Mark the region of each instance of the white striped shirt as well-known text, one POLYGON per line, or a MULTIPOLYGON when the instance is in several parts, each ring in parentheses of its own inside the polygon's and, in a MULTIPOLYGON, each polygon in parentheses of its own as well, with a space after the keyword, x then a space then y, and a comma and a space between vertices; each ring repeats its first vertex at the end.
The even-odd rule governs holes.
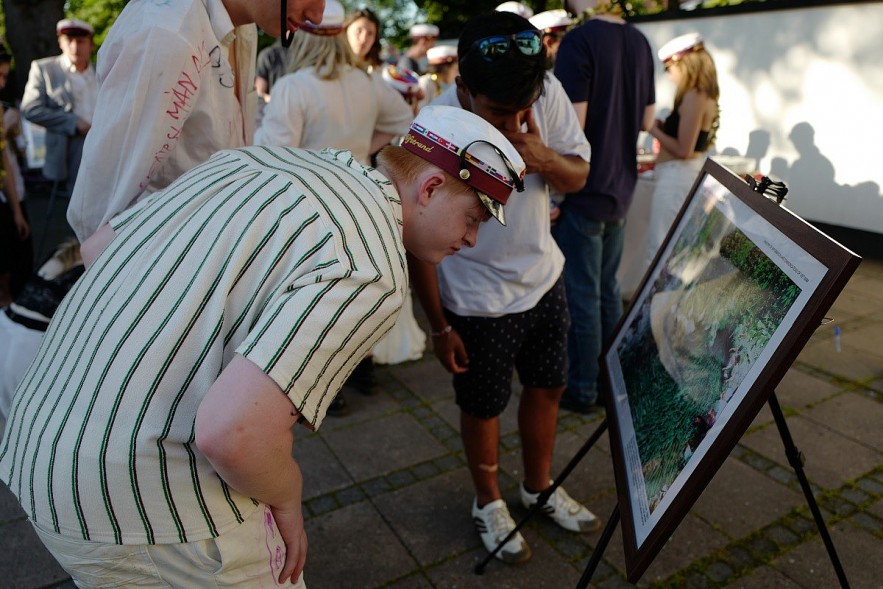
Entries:
POLYGON ((221 152, 162 191, 113 219, 117 235, 64 300, 46 333, 41 350, 18 391, 0 453, 0 476, 17 496, 29 517, 41 526, 67 536, 102 542, 129 544, 189 542, 218 535, 237 526, 258 504, 225 485, 194 444, 194 416, 206 391, 237 352, 265 370, 312 425, 319 427, 329 404, 355 365, 394 324, 408 286, 401 234, 401 203, 390 181, 372 169, 362 167, 349 152, 256 147, 221 152))

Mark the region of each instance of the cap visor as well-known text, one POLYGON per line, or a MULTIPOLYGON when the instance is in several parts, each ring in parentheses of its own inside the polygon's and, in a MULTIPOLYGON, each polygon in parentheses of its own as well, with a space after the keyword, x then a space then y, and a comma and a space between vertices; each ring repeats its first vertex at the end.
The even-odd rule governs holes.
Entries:
POLYGON ((476 190, 479 199, 488 211, 501 225, 505 226, 506 225, 503 205, 499 202, 493 199, 484 193, 476 190))

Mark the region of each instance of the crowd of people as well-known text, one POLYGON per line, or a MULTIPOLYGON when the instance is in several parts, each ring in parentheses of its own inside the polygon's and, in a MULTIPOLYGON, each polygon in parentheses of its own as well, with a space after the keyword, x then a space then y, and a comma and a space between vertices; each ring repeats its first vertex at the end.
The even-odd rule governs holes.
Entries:
MULTIPOLYGON (((301 509, 302 472, 291 454, 294 425, 316 430, 326 416, 346 413, 345 389, 376 393, 373 364, 420 358, 428 341, 412 312, 411 287, 428 319, 433 352, 451 376, 464 451, 474 489, 470 512, 483 546, 492 552, 515 526, 499 484, 500 416, 510 401, 515 373, 521 385, 518 414, 524 477, 518 496, 530 508, 552 484, 551 466, 559 411, 590 413, 601 403, 599 357, 623 310, 615 274, 623 248, 624 223, 637 179, 637 135, 645 130, 658 141, 661 177, 654 200, 654 244, 660 244, 717 129, 719 94, 713 62, 698 34, 677 38, 657 53, 678 89, 672 112, 664 122, 655 120, 654 56, 647 38, 624 18, 621 3, 602 0, 582 23, 560 9, 535 14, 524 4, 510 1, 450 32, 457 44, 439 44, 439 26, 417 22, 400 57, 383 48, 383 21, 368 7, 347 14, 338 0, 180 0, 128 3, 107 33, 92 66, 93 28, 84 21, 66 18, 56 25, 61 55, 33 61, 19 109, 26 121, 46 128, 45 177, 71 194, 67 217, 77 239, 62 246, 31 276, 12 269, 31 231, 5 127, 1 129, 0 370, 0 418, 8 421, 0 452, 0 477, 19 499, 40 539, 82 588, 136 577, 147 586, 201 586, 211 579, 246 587, 277 583, 301 588, 308 547, 301 509), (258 53, 256 28, 279 39, 258 53)), ((559 486, 541 508, 562 529, 581 534, 600 529, 601 520, 559 486)), ((524 536, 516 533, 495 555, 506 563, 524 562, 532 555, 524 536)), ((0 87, 5 84, 12 58, 0 47, 0 87)))

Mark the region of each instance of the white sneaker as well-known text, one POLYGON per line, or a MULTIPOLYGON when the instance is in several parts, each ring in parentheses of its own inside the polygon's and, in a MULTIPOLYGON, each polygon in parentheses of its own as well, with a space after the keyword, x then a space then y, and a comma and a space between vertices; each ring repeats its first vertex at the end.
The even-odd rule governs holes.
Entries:
MULTIPOLYGON (((590 532, 598 530, 601 526, 601 520, 581 504, 571 498, 563 488, 559 486, 540 510, 564 529, 575 532, 590 532)), ((519 486, 522 503, 524 507, 530 509, 537 501, 539 493, 530 493, 526 491, 523 483, 519 486)))
MULTIPOLYGON (((511 517, 504 501, 499 499, 487 504, 482 508, 478 508, 476 498, 473 502, 472 511, 473 521, 484 545, 488 552, 492 552, 497 546, 515 527, 515 523, 511 517)), ((494 556, 506 563, 520 563, 528 560, 531 556, 531 551, 521 534, 517 532, 494 556)))

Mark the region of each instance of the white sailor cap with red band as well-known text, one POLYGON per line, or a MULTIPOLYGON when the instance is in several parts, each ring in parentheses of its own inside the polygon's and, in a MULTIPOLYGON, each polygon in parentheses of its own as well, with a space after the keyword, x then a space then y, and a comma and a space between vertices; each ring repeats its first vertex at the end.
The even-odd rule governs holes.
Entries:
POLYGON ((492 216, 505 226, 504 206, 513 190, 524 191, 523 179, 525 171, 525 164, 515 148, 500 132, 479 116, 460 108, 445 106, 430 105, 423 108, 413 122, 407 135, 403 139, 400 146, 466 183, 475 190, 479 198, 492 216))
POLYGON ((427 60, 430 65, 439 65, 454 62, 458 60, 458 56, 457 47, 450 45, 439 45, 428 49, 426 54, 427 60))
POLYGON ((686 54, 703 49, 704 38, 699 33, 689 33, 677 37, 667 42, 658 50, 657 54, 659 58, 665 65, 677 61, 686 54))
POLYGON ((516 1, 509 1, 499 4, 495 9, 496 12, 511 12, 519 15, 526 19, 532 17, 534 13, 532 9, 521 3, 516 1))
POLYGON ((437 26, 429 24, 414 24, 409 30, 409 35, 411 38, 426 37, 439 37, 440 31, 437 26))
POLYGON ((573 20, 565 9, 555 9, 541 12, 528 19, 531 24, 539 30, 549 34, 566 30, 573 22, 573 20))
POLYGON ((299 29, 311 34, 321 36, 334 36, 339 34, 344 30, 345 10, 342 4, 337 0, 326 0, 321 24, 314 24, 307 20, 299 29))

